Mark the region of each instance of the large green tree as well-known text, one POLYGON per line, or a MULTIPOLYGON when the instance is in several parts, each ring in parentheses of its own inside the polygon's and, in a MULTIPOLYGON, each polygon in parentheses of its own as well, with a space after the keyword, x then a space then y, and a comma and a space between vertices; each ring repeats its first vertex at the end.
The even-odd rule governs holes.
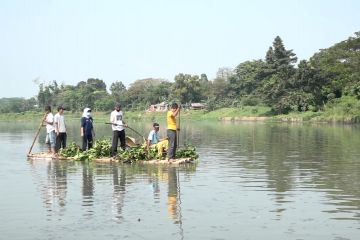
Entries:
POLYGON ((328 84, 323 89, 330 95, 334 95, 336 97, 341 97, 343 94, 348 95, 353 95, 360 99, 360 32, 356 32, 354 37, 350 37, 346 40, 337 43, 329 48, 320 50, 321 51, 317 53, 310 59, 311 65, 328 73, 329 80, 328 84))
POLYGON ((266 75, 263 70, 266 68, 266 63, 262 60, 254 60, 252 61, 247 61, 240 64, 236 67, 235 72, 238 80, 237 84, 238 84, 237 88, 239 89, 239 93, 240 97, 243 96, 250 95, 254 95, 258 94, 257 91, 258 89, 261 85, 266 75))
POLYGON ((39 86, 39 91, 37 96, 38 102, 38 104, 40 108, 44 108, 44 106, 48 105, 53 106, 51 105, 56 105, 59 99, 59 95, 61 91, 61 90, 58 85, 57 81, 54 80, 48 84, 41 83, 39 86))
POLYGON ((173 98, 176 99, 182 103, 198 102, 202 100, 202 94, 201 90, 200 77, 197 75, 185 74, 181 73, 175 76, 175 81, 172 88, 173 98))
POLYGON ((110 89, 111 95, 114 101, 119 103, 121 102, 125 102, 126 100, 126 96, 127 90, 125 85, 121 81, 117 81, 113 83, 112 83, 110 87, 110 89))
POLYGON ((291 51, 286 49, 281 38, 278 35, 274 40, 273 45, 269 49, 266 54, 265 59, 266 64, 264 68, 264 79, 260 91, 259 91, 263 99, 263 101, 273 108, 274 111, 280 113, 284 113, 288 111, 288 108, 284 108, 282 105, 283 99, 291 88, 292 77, 293 77, 295 73, 295 69, 294 64, 296 63, 297 59, 296 55, 291 51))
POLYGON ((144 79, 137 80, 128 87, 127 93, 127 97, 130 107, 134 108, 141 109, 147 108, 150 104, 154 104, 164 100, 169 94, 167 90, 168 88, 168 82, 163 79, 148 78, 144 79))

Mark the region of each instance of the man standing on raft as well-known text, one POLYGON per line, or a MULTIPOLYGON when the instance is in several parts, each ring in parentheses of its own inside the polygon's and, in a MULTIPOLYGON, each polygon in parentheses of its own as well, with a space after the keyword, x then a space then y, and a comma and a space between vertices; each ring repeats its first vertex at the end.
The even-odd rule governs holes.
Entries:
POLYGON ((126 146, 125 129, 126 126, 127 128, 127 125, 124 120, 123 111, 121 111, 121 106, 118 102, 115 106, 115 110, 111 112, 110 119, 110 121, 112 124, 113 135, 112 140, 112 145, 111 156, 114 157, 117 155, 118 140, 120 140, 120 145, 123 150, 125 150, 126 146))
POLYGON ((167 135, 169 142, 167 158, 169 162, 171 162, 175 161, 177 144, 177 130, 181 130, 177 128, 176 117, 179 113, 180 112, 180 108, 177 103, 172 103, 171 108, 167 113, 167 135))

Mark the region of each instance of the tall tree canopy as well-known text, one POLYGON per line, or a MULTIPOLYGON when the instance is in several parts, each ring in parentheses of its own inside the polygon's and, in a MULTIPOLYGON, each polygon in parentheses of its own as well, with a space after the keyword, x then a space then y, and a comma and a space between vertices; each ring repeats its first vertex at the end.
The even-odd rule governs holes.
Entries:
POLYGON ((309 61, 303 60, 296 66, 297 58, 295 53, 287 48, 280 37, 276 36, 263 59, 242 62, 234 69, 226 67, 219 68, 215 78, 210 80, 205 73, 198 75, 180 73, 175 76, 173 81, 155 78, 147 78, 134 81, 127 89, 121 81, 112 82, 108 94, 105 83, 102 79, 92 78, 78 82, 75 86, 59 84, 55 80, 48 84, 40 83, 37 96, 37 104, 21 99, 7 99, 3 101, 0 111, 21 111, 35 107, 42 108, 46 105, 56 106, 62 104, 77 112, 87 106, 103 111, 111 110, 116 102, 120 102, 127 108, 142 109, 159 102, 176 100, 182 103, 201 102, 206 102, 211 110, 221 107, 263 104, 271 107, 275 113, 286 113, 290 111, 305 111, 309 110, 316 111, 322 108, 329 101, 347 95, 354 96, 360 99, 360 32, 356 32, 355 35, 328 48, 321 50, 313 55, 309 61))
POLYGON ((310 60, 311 64, 314 68, 319 69, 327 73, 330 80, 326 86, 326 92, 340 98, 343 94, 348 95, 353 95, 360 99, 360 32, 356 32, 354 37, 350 37, 346 40, 340 42, 327 49, 322 49, 320 52, 315 54, 310 60))

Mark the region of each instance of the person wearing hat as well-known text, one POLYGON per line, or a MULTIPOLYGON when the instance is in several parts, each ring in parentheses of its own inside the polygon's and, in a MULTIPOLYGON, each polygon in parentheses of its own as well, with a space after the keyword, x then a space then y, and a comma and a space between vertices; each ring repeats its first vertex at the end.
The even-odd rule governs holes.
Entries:
POLYGON ((46 136, 45 143, 48 145, 49 149, 49 153, 55 154, 55 145, 56 137, 54 123, 54 115, 53 115, 51 110, 51 106, 47 105, 45 108, 46 116, 44 123, 46 127, 46 136))
POLYGON ((85 108, 83 112, 83 114, 81 118, 81 127, 80 131, 82 139, 82 150, 84 151, 88 149, 91 149, 93 145, 93 136, 95 136, 95 133, 93 125, 93 119, 91 115, 91 109, 89 108, 85 108))
POLYGON ((124 120, 124 115, 122 110, 121 112, 121 106, 118 102, 115 106, 115 110, 111 112, 110 119, 111 124, 112 122, 112 132, 113 130, 112 145, 111 156, 114 157, 118 154, 117 153, 118 142, 120 139, 120 145, 123 150, 125 150, 126 146, 125 129, 126 126, 127 128, 127 125, 124 120))
POLYGON ((67 137, 65 120, 64 113, 65 108, 63 106, 59 106, 58 109, 58 113, 54 116, 54 120, 56 136, 55 152, 57 153, 58 152, 60 148, 66 148, 66 143, 67 137))
POLYGON ((151 130, 148 136, 148 138, 146 142, 148 148, 151 147, 156 148, 158 152, 158 158, 161 159, 164 150, 167 151, 168 149, 168 142, 167 138, 161 139, 159 137, 159 124, 157 123, 153 123, 153 130, 151 130))

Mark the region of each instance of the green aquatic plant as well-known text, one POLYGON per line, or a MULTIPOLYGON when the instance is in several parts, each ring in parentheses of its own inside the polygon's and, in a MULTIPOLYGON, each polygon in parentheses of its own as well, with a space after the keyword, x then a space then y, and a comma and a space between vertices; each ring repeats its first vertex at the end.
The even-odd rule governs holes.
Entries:
MULTIPOLYGON (((158 152, 156 148, 150 148, 148 149, 144 146, 140 146, 136 147, 132 147, 128 149, 120 151, 117 156, 117 159, 123 162, 124 163, 133 163, 140 160, 141 161, 146 161, 150 160, 159 159, 159 157, 158 152)), ((188 144, 184 146, 184 148, 177 149, 176 156, 178 158, 190 158, 194 159, 198 158, 198 154, 196 153, 196 149, 193 145, 188 144)), ((160 158, 162 157, 161 155, 160 158)))
POLYGON ((109 157, 111 153, 111 144, 110 140, 106 139, 98 139, 100 140, 96 140, 94 145, 94 147, 87 151, 96 158, 101 157, 109 157))
POLYGON ((60 149, 59 154, 59 156, 64 157, 73 157, 77 155, 79 153, 80 149, 80 147, 75 143, 73 142, 66 147, 67 148, 60 149))
POLYGON ((140 160, 145 161, 155 159, 157 158, 157 150, 154 148, 148 148, 145 146, 139 146, 135 147, 132 147, 125 150, 121 150, 118 154, 116 158, 124 163, 132 163, 140 160))
MULTIPOLYGON (((72 158, 78 161, 91 161, 100 158, 109 157, 111 153, 111 144, 110 140, 106 139, 100 139, 95 141, 93 148, 86 151, 82 151, 78 145, 74 142, 68 145, 68 147, 59 151, 59 156, 63 157, 72 158)), ((135 146, 125 149, 127 150, 120 150, 116 157, 120 161, 124 163, 133 163, 137 161, 145 161, 162 158, 162 156, 159 156, 156 148, 148 148, 145 146, 135 146)), ((193 145, 186 144, 184 147, 177 150, 176 155, 177 158, 190 158, 194 159, 198 158, 198 154, 196 153, 196 149, 193 145)))
POLYGON ((105 139, 100 139, 95 141, 93 148, 90 149, 86 151, 81 151, 80 147, 75 143, 71 143, 67 148, 63 149, 60 150, 59 155, 62 157, 72 157, 76 160, 80 161, 91 160, 89 161, 96 159, 96 158, 109 157, 111 152, 111 144, 109 140, 105 139))
POLYGON ((176 152, 176 157, 179 158, 189 158, 196 159, 198 158, 198 154, 196 153, 196 149, 193 145, 189 144, 184 144, 186 145, 182 148, 179 148, 176 152))

